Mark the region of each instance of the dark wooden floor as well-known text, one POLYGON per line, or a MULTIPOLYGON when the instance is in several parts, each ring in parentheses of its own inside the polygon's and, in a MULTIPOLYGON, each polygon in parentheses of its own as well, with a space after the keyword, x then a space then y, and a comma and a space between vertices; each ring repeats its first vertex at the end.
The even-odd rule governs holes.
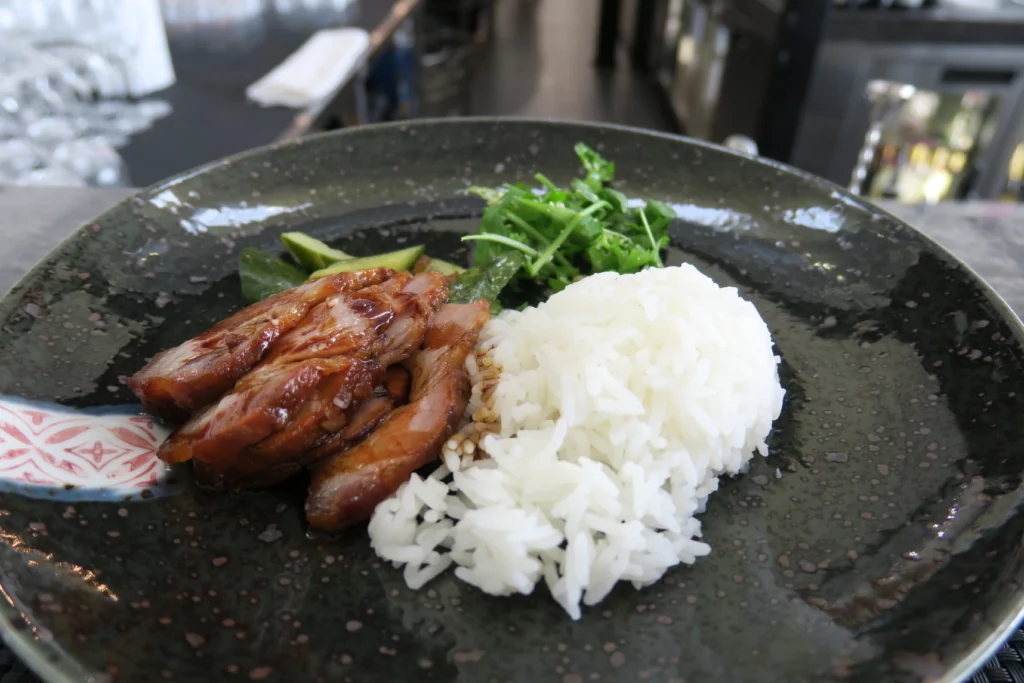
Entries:
POLYGON ((674 131, 674 125, 653 83, 645 76, 635 73, 623 53, 615 70, 601 70, 594 67, 599 7, 599 0, 498 0, 493 40, 477 55, 469 90, 466 114, 536 117, 615 123, 667 131, 674 131))

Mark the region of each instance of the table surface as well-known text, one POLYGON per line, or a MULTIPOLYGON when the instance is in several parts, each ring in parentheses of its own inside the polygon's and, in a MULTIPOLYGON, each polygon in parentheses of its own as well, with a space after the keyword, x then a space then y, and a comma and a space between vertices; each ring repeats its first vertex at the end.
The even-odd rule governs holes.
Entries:
MULTIPOLYGON (((1024 313, 1024 229, 1024 206, 983 203, 972 203, 931 206, 911 206, 884 202, 883 207, 916 227, 960 258, 992 285, 1018 314, 1024 313)), ((0 242, 4 247, 0 252, 0 295, 5 292, 36 262, 79 226, 129 194, 130 190, 14 188, 0 186, 0 242)), ((1024 630, 1013 637, 972 681, 1012 681, 1010 670, 1024 669, 1024 630)), ((36 680, 0 646, 0 683, 32 683, 36 680)))

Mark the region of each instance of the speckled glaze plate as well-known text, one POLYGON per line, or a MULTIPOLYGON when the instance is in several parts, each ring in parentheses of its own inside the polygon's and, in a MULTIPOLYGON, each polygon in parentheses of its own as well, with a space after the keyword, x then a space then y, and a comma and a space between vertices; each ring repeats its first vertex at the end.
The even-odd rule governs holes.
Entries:
POLYGON ((524 121, 452 120, 361 129, 261 150, 217 163, 143 191, 85 226, 40 264, 0 304, 0 614, 8 643, 47 681, 592 681, 955 681, 967 676, 1011 629, 1022 604, 1024 518, 1019 513, 1024 452, 1024 376, 1021 325, 997 297, 950 255, 898 221, 823 181, 692 141, 625 129, 524 121), (302 228, 358 255, 416 241, 441 258, 466 259, 458 234, 473 228, 481 206, 458 192, 468 185, 527 180, 538 170, 561 182, 576 173, 575 141, 586 141, 617 162, 623 191, 677 205, 670 263, 693 262, 722 284, 738 286, 770 323, 781 358, 787 403, 771 439, 772 454, 713 496, 702 523, 713 554, 640 592, 626 585, 574 623, 545 595, 493 599, 445 574, 419 593, 406 589, 399 572, 375 559, 362 528, 338 537, 310 537, 302 519, 303 482, 238 496, 205 494, 192 487, 188 471, 167 472, 152 459, 161 427, 140 416, 119 380, 158 350, 181 341, 240 307, 236 255, 247 244, 276 248, 281 231, 302 228))

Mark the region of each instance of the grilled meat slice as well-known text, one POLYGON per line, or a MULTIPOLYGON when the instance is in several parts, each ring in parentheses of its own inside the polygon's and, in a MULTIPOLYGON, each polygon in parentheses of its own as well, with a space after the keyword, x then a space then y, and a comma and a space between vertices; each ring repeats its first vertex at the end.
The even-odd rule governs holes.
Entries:
POLYGON ((300 325, 280 339, 266 360, 236 384, 235 389, 180 428, 162 446, 158 455, 167 462, 194 461, 197 478, 202 485, 216 489, 261 486, 279 482, 325 454, 317 449, 340 433, 362 434, 366 428, 345 429, 356 416, 363 423, 370 418, 359 410, 385 378, 384 363, 407 357, 420 346, 430 317, 448 294, 441 278, 430 273, 416 278, 402 273, 385 282, 345 296, 331 297, 315 308, 300 325))
POLYGON ((396 316, 408 310, 415 310, 415 294, 402 291, 414 279, 408 272, 400 272, 381 284, 358 291, 346 296, 330 297, 312 310, 294 329, 281 337, 267 355, 264 364, 281 364, 325 357, 373 353, 373 344, 380 344, 380 333, 391 325, 396 316))
POLYGON ((385 281, 395 273, 389 269, 381 268, 340 274, 311 282, 281 293, 244 309, 198 336, 180 345, 157 354, 144 368, 125 381, 142 402, 146 412, 173 422, 183 421, 197 410, 213 402, 232 388, 236 382, 260 361, 274 342, 304 319, 311 309, 330 297, 356 291, 385 281))
POLYGON ((424 349, 407 361, 412 377, 411 403, 396 410, 363 442, 331 457, 314 471, 306 505, 307 520, 314 529, 335 531, 368 518, 378 503, 390 495, 417 469, 437 457, 444 442, 456 428, 469 400, 470 382, 464 368, 465 359, 475 345, 481 329, 489 317, 489 303, 483 301, 472 304, 444 306, 434 317, 425 340, 424 349))
POLYGON ((411 382, 411 375, 407 369, 400 365, 393 365, 387 368, 385 383, 387 395, 397 404, 401 405, 408 401, 411 382))
MULTIPOLYGON (((437 292, 444 292, 444 299, 448 294, 435 273, 428 273, 414 278, 402 291, 417 291, 416 302, 427 305, 413 307, 399 314, 380 336, 376 359, 381 367, 396 368, 390 372, 394 378, 398 370, 408 372, 399 365, 421 347, 426 336, 431 317, 443 299, 437 296, 437 292)), ((326 439, 314 450, 307 454, 305 462, 314 463, 350 447, 366 437, 366 432, 355 436, 340 430, 326 439)), ((408 396, 407 386, 401 401, 395 400, 392 406, 407 402, 408 396)), ((393 379, 392 389, 397 391, 399 388, 393 379)))
POLYGON ((353 444, 367 437, 395 408, 395 402, 388 396, 375 396, 362 404, 359 408, 351 417, 343 430, 337 433, 337 437, 353 444))
POLYGON ((197 480, 202 486, 215 489, 236 489, 274 484, 301 470, 308 452, 348 423, 348 417, 373 395, 374 387, 383 379, 383 372, 376 363, 338 357, 257 368, 239 382, 235 389, 218 403, 205 409, 172 435, 159 450, 160 457, 169 463, 193 459, 197 480))

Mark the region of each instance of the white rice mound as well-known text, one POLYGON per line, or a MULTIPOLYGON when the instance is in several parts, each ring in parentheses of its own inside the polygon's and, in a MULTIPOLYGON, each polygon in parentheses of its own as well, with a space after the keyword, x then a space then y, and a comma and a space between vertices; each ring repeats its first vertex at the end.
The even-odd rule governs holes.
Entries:
POLYGON ((504 312, 484 326, 478 351, 501 371, 497 384, 472 355, 467 365, 476 384, 468 413, 497 415, 497 422, 481 434, 480 452, 449 441, 442 466, 425 479, 415 474, 396 494, 378 506, 368 527, 372 545, 380 557, 403 569, 406 582, 415 590, 454 564, 456 577, 493 595, 530 594, 540 580, 573 619, 580 619, 580 604, 598 604, 622 580, 639 588, 657 581, 669 567, 710 554, 696 517, 721 475, 742 473, 755 452, 767 455, 766 438, 784 402, 770 332, 753 305, 731 288, 722 288, 690 265, 625 274, 603 273, 580 280, 536 308, 504 312), (481 386, 489 382, 488 405, 481 405, 481 386))

